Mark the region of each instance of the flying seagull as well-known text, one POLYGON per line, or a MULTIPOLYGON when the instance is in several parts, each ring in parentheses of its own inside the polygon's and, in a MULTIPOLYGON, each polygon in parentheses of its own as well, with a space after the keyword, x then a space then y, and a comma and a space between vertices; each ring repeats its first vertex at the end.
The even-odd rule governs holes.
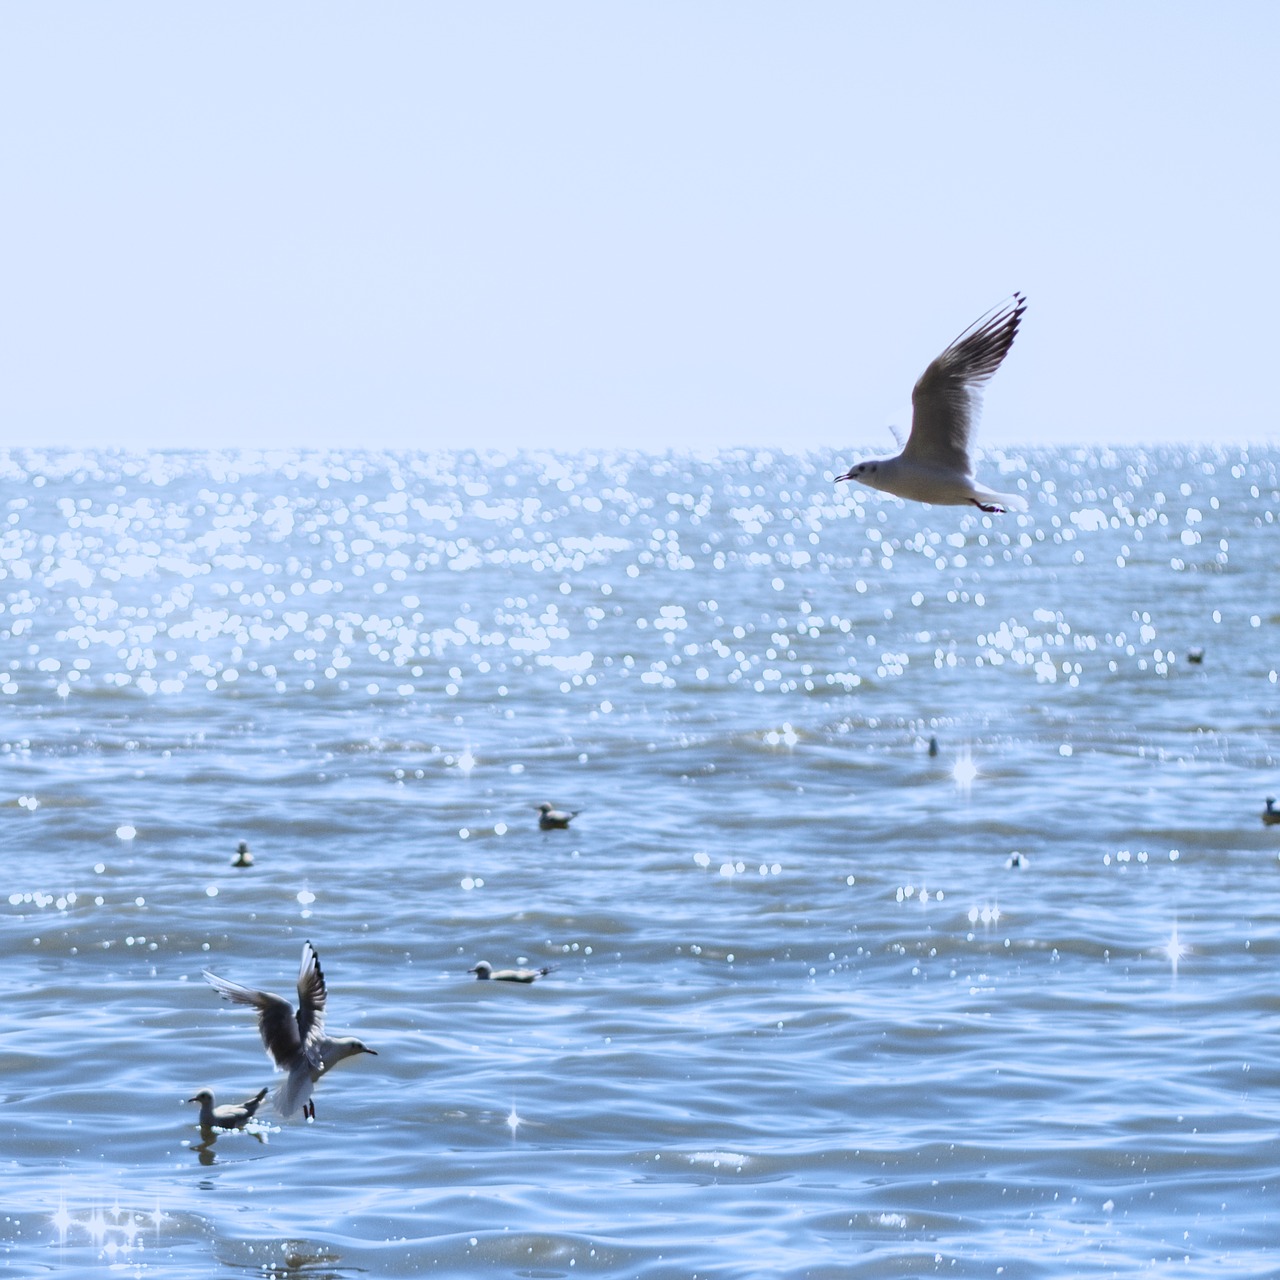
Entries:
POLYGON ((254 1116, 269 1090, 265 1086, 254 1096, 238 1104, 215 1105, 215 1095, 211 1089, 202 1089, 186 1101, 190 1103, 200 1103, 200 1128, 242 1129, 254 1116))
POLYGON ((285 1118, 302 1106, 304 1116, 314 1119, 313 1087, 322 1075, 346 1058, 360 1053, 377 1054, 355 1037, 329 1037, 324 1030, 324 1014, 327 992, 324 977, 316 951, 308 940, 303 948, 297 987, 299 1003, 296 1013, 288 1000, 272 993, 248 988, 205 970, 204 977, 224 999, 256 1008, 259 1030, 267 1053, 278 1069, 288 1073, 273 1099, 276 1108, 285 1118))
POLYGON ((974 480, 969 454, 970 440, 981 413, 983 390, 1008 353, 1026 306, 1024 295, 1017 293, 974 323, 929 365, 914 387, 912 427, 906 445, 897 457, 859 462, 837 480, 853 480, 909 500, 941 505, 974 505, 987 513, 1026 509, 1028 503, 1019 495, 997 493, 974 480))

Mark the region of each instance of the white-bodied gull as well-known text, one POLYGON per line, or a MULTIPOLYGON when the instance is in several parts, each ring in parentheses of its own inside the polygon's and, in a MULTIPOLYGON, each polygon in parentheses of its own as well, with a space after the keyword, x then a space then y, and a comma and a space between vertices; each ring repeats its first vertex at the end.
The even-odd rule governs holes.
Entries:
POLYGON ((529 984, 553 971, 551 966, 534 969, 525 968, 494 970, 488 961, 481 961, 467 972, 474 973, 477 979, 529 984))
POLYGON ((565 811, 555 809, 553 805, 546 801, 537 806, 539 814, 539 826, 541 830, 567 829, 572 819, 577 816, 580 811, 565 811))
POLYGON ((215 1095, 211 1089, 204 1088, 186 1101, 190 1103, 200 1103, 199 1123, 202 1128, 241 1129, 253 1118, 269 1090, 265 1086, 254 1096, 238 1104, 215 1105, 215 1095))
POLYGON ((277 1067, 288 1074, 272 1099, 277 1111, 286 1118, 302 1106, 304 1115, 315 1118, 315 1107, 311 1097, 314 1085, 324 1073, 348 1057, 362 1053, 377 1054, 356 1037, 329 1037, 324 1030, 324 1016, 327 993, 324 976, 315 950, 308 940, 303 948, 297 987, 299 1003, 296 1013, 288 1000, 272 993, 248 988, 205 970, 204 977, 224 999, 256 1008, 259 1030, 268 1055, 277 1067))
POLYGON ((996 492, 974 480, 969 452, 971 438, 981 413, 983 389, 1000 365, 1011 346, 1026 306, 1024 295, 1016 292, 1013 297, 979 319, 930 364, 912 390, 912 428, 905 446, 897 457, 860 462, 836 479, 855 481, 909 500, 940 505, 973 505, 988 513, 1027 509, 1024 497, 996 492))

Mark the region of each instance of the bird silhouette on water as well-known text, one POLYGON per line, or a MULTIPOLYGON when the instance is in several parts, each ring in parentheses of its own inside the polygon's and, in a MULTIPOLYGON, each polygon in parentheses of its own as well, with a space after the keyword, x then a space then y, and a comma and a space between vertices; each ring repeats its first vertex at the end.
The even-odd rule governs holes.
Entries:
POLYGON ((552 966, 543 967, 538 969, 524 968, 494 970, 488 961, 480 961, 467 972, 475 974, 477 980, 489 980, 528 984, 552 972, 552 966))
POLYGON ((569 811, 557 810, 551 803, 545 802, 538 806, 539 818, 539 827, 544 831, 556 829, 567 829, 572 819, 577 816, 580 811, 569 811))
POLYGON ((983 390, 1009 351, 1026 307, 1025 296, 1018 294, 980 318, 929 365, 914 387, 912 398, 913 409, 911 433, 899 456, 859 462, 836 480, 857 482, 909 500, 940 505, 973 505, 988 513, 1027 509, 1022 496, 995 492, 974 480, 969 452, 972 435, 981 413, 983 390))
POLYGON ((1263 824, 1268 826, 1280 824, 1280 808, 1276 808, 1276 799, 1273 797, 1266 797, 1266 806, 1261 815, 1263 824))
POLYGON ((230 1130, 242 1129, 255 1115, 268 1092, 268 1088, 264 1087, 254 1096, 238 1104, 216 1105, 214 1092, 207 1088, 198 1091, 187 1103, 200 1103, 199 1123, 202 1129, 216 1128, 230 1130))
POLYGON ((232 861, 232 865, 236 867, 248 867, 254 865, 254 857, 247 842, 242 841, 238 844, 236 856, 232 861))
POLYGON ((322 1075, 350 1056, 377 1053, 354 1036, 332 1037, 323 1031, 327 988, 317 954, 309 940, 303 948, 297 987, 299 1004, 296 1013, 289 1001, 272 993, 249 988, 204 970, 204 977, 224 999, 256 1008, 260 1034, 267 1053, 278 1069, 288 1073, 273 1100, 278 1112, 286 1118, 301 1107, 305 1117, 316 1118, 312 1090, 322 1075))

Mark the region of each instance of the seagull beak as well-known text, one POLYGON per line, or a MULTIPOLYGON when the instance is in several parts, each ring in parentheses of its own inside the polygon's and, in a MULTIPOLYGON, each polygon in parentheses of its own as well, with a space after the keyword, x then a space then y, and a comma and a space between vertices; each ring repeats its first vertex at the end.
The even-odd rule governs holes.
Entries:
POLYGON ((376 1051, 366 1046, 364 1048, 364 1052, 374 1056, 378 1056, 376 1051))
POLYGON ((853 473, 851 469, 850 471, 835 478, 836 482, 853 480, 853 473))

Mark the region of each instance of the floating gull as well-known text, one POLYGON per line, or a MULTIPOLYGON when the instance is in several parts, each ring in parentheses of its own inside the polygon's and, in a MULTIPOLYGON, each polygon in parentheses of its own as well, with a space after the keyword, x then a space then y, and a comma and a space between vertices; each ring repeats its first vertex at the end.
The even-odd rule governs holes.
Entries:
POLYGON ((906 499, 940 505, 974 505, 987 513, 1027 508, 1022 496, 995 492, 974 480, 969 453, 970 440, 981 412, 983 388, 996 371, 1011 346, 1026 305, 1024 296, 1016 292, 1010 300, 980 318, 929 365, 914 387, 912 428, 905 446, 897 457, 859 462, 837 480, 852 480, 906 499))
POLYGON ((249 848, 247 842, 242 841, 238 844, 236 856, 233 860, 231 865, 238 867, 248 867, 254 865, 254 857, 249 848))
POLYGON ((268 1091, 265 1086, 255 1096, 237 1104, 216 1105, 213 1090, 202 1089, 186 1101, 190 1103, 200 1102, 199 1124, 202 1128, 241 1129, 253 1118, 268 1091))
POLYGON ((580 811, 563 811, 555 809, 550 803, 544 802, 538 806, 539 815, 539 826, 541 830, 568 829, 571 819, 577 816, 580 811))
POLYGON ((330 1037, 324 1033, 324 1014, 327 990, 317 954, 309 941, 304 944, 297 986, 299 1005, 296 1014, 288 1000, 272 993, 251 989, 204 970, 204 977, 224 999, 254 1007, 258 1013, 259 1030, 266 1050, 278 1069, 287 1072, 287 1077, 272 1100, 281 1115, 288 1117, 301 1106, 305 1117, 315 1118, 315 1107, 311 1097, 314 1085, 322 1075, 346 1058, 360 1053, 377 1054, 355 1037, 330 1037))
POLYGON ((1266 806, 1261 815, 1263 824, 1268 826, 1280 824, 1280 808, 1276 808, 1276 799, 1273 797, 1266 797, 1266 806))
POLYGON ((1188 650, 1187 657, 1189 662, 1193 664, 1199 665, 1203 663, 1205 652, 1203 646, 1194 646, 1188 650))
POLYGON ((494 970, 487 961, 479 961, 477 965, 468 971, 476 975, 477 980, 490 980, 529 984, 553 971, 551 966, 535 969, 512 969, 494 970))

